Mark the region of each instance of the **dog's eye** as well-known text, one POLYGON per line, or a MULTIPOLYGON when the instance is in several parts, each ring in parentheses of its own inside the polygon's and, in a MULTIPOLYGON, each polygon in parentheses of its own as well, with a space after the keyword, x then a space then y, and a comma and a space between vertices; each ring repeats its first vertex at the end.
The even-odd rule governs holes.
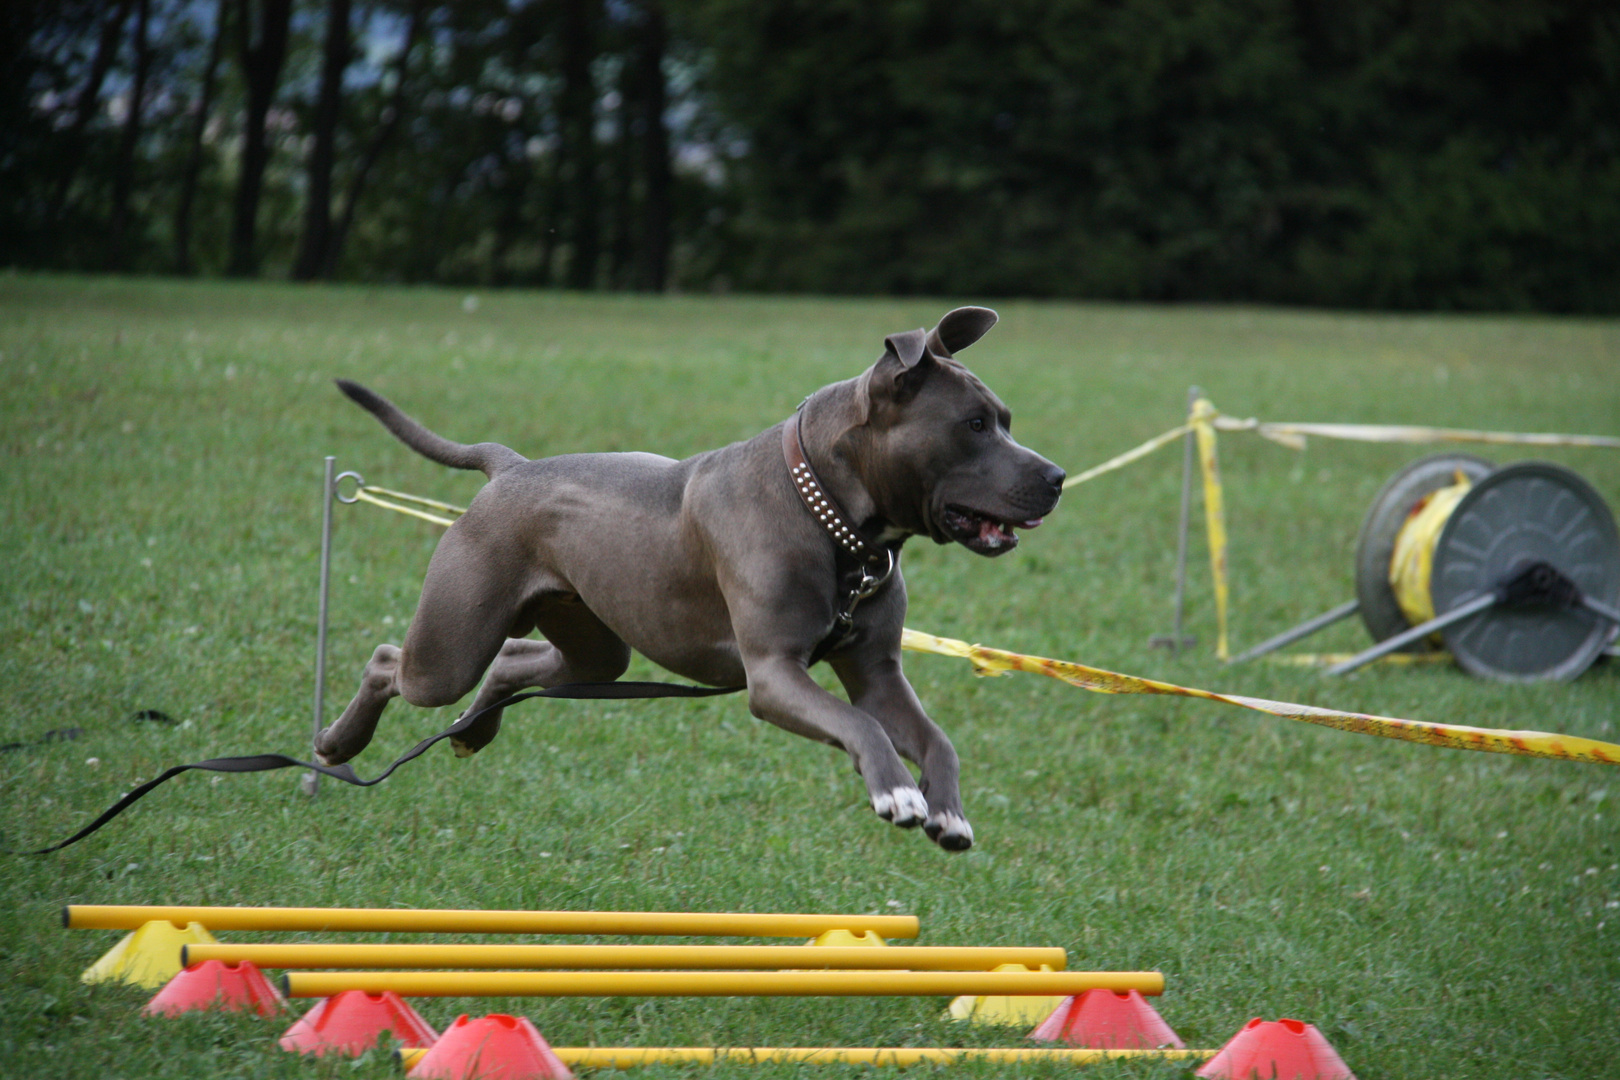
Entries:
POLYGON ((968 420, 968 425, 973 432, 983 432, 986 427, 986 423, 982 418, 976 417, 968 420))

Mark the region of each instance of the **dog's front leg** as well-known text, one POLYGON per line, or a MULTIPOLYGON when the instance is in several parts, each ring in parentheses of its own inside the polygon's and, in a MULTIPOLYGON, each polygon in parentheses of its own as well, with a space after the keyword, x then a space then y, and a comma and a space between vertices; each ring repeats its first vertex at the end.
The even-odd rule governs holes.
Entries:
POLYGON ((928 804, 880 723, 870 715, 827 692, 811 678, 802 661, 788 657, 771 657, 746 663, 750 711, 756 716, 791 732, 840 747, 849 754, 857 772, 864 778, 875 813, 899 826, 909 828, 922 824, 928 816, 928 804))
POLYGON ((920 766, 920 787, 927 800, 929 813, 923 830, 945 850, 958 851, 972 847, 973 832, 963 810, 959 789, 959 759, 946 733, 927 715, 903 672, 898 656, 859 650, 833 657, 830 662, 854 705, 879 720, 898 754, 920 766))

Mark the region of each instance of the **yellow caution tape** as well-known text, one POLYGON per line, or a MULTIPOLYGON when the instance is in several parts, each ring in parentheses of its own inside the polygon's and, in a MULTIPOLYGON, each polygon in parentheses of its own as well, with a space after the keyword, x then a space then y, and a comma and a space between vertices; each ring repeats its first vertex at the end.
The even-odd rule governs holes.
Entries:
POLYGON ((1195 401, 1189 421, 1197 439, 1203 486, 1207 541, 1211 566, 1217 626, 1216 655, 1222 661, 1229 659, 1227 614, 1229 594, 1227 570, 1227 537, 1224 515, 1224 502, 1218 464, 1216 439, 1213 422, 1217 414, 1211 402, 1201 397, 1195 401))
POLYGON ((1415 444, 1470 443, 1505 445, 1562 446, 1620 449, 1620 437, 1543 433, 1515 433, 1405 425, 1383 425, 1316 423, 1280 423, 1220 416, 1214 425, 1224 431, 1254 431, 1262 436, 1298 449, 1303 447, 1305 437, 1311 435, 1350 441, 1415 444))
POLYGON ((1066 661, 1030 656, 907 630, 903 632, 902 646, 909 650, 969 659, 978 675, 993 676, 1016 671, 1045 675, 1094 692, 1113 694, 1152 694, 1199 698, 1346 731, 1450 748, 1620 765, 1620 746, 1576 736, 1524 730, 1500 730, 1414 721, 1212 692, 1104 670, 1066 661))

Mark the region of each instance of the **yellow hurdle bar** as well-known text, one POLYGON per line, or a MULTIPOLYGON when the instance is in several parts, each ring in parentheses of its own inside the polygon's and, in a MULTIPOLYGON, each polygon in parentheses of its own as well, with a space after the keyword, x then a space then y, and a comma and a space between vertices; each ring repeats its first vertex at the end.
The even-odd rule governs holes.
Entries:
POLYGON ((1095 988, 1155 995, 1163 992, 1164 978, 1160 972, 1066 972, 891 971, 745 971, 381 972, 289 972, 282 977, 286 997, 327 997, 351 989, 375 994, 391 991, 403 997, 718 996, 1070 996, 1095 988))
MULTIPOLYGON (((553 1052, 569 1067, 622 1069, 655 1064, 714 1064, 718 1062, 841 1064, 908 1066, 926 1063, 946 1064, 963 1061, 984 1061, 998 1063, 1026 1063, 1055 1062, 1079 1065, 1117 1059, 1201 1060, 1213 1057, 1218 1051, 1211 1049, 989 1048, 885 1047, 770 1047, 746 1048, 676 1047, 552 1047, 553 1052)), ((402 1065, 409 1071, 427 1052, 427 1048, 404 1048, 397 1052, 402 1065)))
POLYGON ((261 968, 292 969, 341 968, 588 969, 878 969, 922 971, 989 971, 1002 964, 1020 964, 1036 970, 1043 964, 1057 971, 1066 968, 1067 956, 1063 948, 1025 947, 809 947, 802 945, 494 945, 442 944, 272 944, 202 943, 182 948, 182 965, 215 959, 231 963, 249 961, 261 968))
POLYGON ((832 914, 432 910, 408 909, 354 909, 109 905, 71 905, 63 908, 63 922, 69 928, 134 930, 149 921, 166 920, 182 927, 195 920, 211 931, 327 931, 364 932, 793 937, 814 937, 829 930, 872 931, 886 938, 917 938, 920 924, 915 916, 832 914))

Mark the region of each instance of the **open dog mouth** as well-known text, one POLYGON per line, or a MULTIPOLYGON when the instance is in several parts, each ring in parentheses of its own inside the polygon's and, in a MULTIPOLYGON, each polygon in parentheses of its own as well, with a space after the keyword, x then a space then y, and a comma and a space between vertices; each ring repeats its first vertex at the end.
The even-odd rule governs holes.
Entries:
POLYGON ((1014 528, 1033 529, 1042 523, 1041 517, 1016 522, 1004 521, 959 505, 950 505, 944 508, 941 520, 944 530, 950 538, 979 554, 990 556, 1000 555, 1015 548, 1019 541, 1014 528))

